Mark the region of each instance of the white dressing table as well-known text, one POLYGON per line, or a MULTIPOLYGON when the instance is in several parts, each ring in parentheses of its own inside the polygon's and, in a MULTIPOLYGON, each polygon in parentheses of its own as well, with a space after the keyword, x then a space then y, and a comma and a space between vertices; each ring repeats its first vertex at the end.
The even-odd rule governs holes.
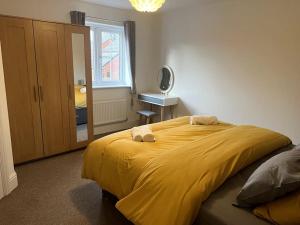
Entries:
POLYGON ((156 112, 152 111, 152 106, 155 105, 160 107, 160 113, 161 121, 163 121, 165 117, 165 108, 169 106, 171 118, 173 119, 174 117, 174 106, 178 104, 178 97, 169 95, 167 94, 170 92, 174 85, 175 78, 173 70, 169 67, 170 66, 164 65, 160 71, 158 78, 158 85, 161 93, 144 93, 138 94, 138 100, 142 102, 150 104, 150 110, 141 110, 137 112, 140 116, 141 121, 142 117, 146 117, 146 122, 147 124, 151 122, 151 118, 156 115, 156 112))
POLYGON ((178 104, 178 97, 168 95, 164 94, 156 93, 140 93, 142 94, 138 94, 138 99, 139 101, 147 103, 151 105, 155 105, 160 106, 160 113, 161 121, 165 120, 164 119, 165 113, 165 108, 169 106, 171 118, 174 118, 174 106, 178 104))

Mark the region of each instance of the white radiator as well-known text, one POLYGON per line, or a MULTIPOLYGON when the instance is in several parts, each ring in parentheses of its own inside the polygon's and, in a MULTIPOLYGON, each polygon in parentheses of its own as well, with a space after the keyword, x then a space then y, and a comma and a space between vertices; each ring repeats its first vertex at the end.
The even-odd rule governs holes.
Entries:
POLYGON ((128 103, 127 99, 114 99, 116 100, 99 101, 93 102, 93 106, 94 126, 96 126, 108 124, 125 121, 127 120, 127 109, 128 103))

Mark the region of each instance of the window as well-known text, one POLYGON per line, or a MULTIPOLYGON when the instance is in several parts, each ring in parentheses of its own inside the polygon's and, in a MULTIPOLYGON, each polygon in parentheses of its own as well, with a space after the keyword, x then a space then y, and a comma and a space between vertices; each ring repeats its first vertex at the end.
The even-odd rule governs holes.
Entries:
POLYGON ((91 46, 92 58, 91 56, 92 64, 92 75, 93 87, 99 87, 128 86, 128 74, 126 71, 126 65, 124 45, 125 45, 124 34, 124 30, 123 26, 111 25, 93 22, 87 22, 87 25, 91 27, 91 46))

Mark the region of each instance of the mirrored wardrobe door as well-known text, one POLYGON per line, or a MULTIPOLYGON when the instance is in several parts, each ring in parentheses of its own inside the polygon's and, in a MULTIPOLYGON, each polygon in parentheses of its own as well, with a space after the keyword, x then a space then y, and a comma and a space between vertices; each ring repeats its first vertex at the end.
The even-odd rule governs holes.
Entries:
POLYGON ((92 103, 92 95, 91 72, 90 35, 90 31, 88 27, 71 25, 67 25, 65 31, 66 37, 67 63, 67 68, 69 76, 69 109, 70 117, 71 139, 72 148, 74 149, 86 146, 93 138, 92 103))

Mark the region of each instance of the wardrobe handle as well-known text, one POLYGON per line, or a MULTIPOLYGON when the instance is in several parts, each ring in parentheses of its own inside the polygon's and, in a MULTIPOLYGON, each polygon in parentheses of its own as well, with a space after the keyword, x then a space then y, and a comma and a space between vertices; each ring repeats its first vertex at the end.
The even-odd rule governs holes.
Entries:
POLYGON ((43 95, 43 91, 42 86, 39 86, 39 90, 41 101, 43 101, 44 96, 43 95))
POLYGON ((33 87, 34 96, 34 100, 36 103, 38 99, 37 94, 36 86, 33 87))

